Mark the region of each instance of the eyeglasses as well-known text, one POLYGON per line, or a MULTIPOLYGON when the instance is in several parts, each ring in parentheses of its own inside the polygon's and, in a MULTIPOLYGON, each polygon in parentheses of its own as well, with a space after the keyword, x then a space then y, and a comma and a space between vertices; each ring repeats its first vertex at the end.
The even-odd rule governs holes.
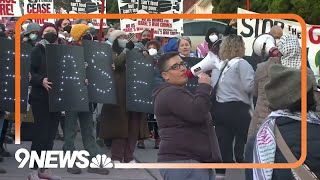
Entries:
POLYGON ((183 65, 183 67, 187 67, 187 62, 183 62, 185 61, 181 62, 180 64, 175 64, 170 67, 170 68, 163 72, 168 72, 170 70, 177 70, 181 68, 183 65))

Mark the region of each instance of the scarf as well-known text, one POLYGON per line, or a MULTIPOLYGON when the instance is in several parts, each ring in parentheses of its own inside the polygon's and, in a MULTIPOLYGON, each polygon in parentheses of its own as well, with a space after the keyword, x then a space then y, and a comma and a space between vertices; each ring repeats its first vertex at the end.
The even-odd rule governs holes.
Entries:
POLYGON ((38 42, 38 43, 44 46, 45 48, 47 44, 50 44, 47 40, 43 39, 38 42))
POLYGON ((281 64, 287 67, 289 67, 299 69, 301 68, 301 48, 297 37, 289 34, 290 35, 286 35, 282 36, 277 45, 279 50, 282 54, 281 60, 281 64))
MULTIPOLYGON (((287 117, 297 121, 301 121, 301 113, 292 113, 286 110, 280 110, 272 112, 268 117, 266 121, 260 128, 257 135, 254 146, 253 155, 253 163, 274 163, 275 159, 276 147, 276 141, 274 131, 275 133, 275 126, 276 126, 275 122, 278 117, 287 117)), ((253 169, 253 180, 272 180, 273 169, 268 169, 253 169)), ((307 123, 316 124, 320 124, 320 119, 318 115, 312 111, 307 112, 307 123)))

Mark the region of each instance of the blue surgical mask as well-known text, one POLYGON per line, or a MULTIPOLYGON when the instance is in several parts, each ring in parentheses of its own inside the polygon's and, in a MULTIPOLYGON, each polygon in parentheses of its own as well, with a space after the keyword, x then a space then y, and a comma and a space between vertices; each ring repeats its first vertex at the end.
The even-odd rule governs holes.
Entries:
POLYGON ((31 40, 36 40, 38 37, 38 35, 36 34, 30 34, 29 37, 31 40))

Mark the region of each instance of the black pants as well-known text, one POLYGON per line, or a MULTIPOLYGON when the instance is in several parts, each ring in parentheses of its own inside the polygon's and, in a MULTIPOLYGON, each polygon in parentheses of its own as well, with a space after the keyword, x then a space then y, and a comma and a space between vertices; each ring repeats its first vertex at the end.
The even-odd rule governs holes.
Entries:
MULTIPOLYGON (((49 106, 48 101, 42 100, 37 101, 33 100, 32 99, 31 103, 34 120, 33 132, 31 150, 33 150, 37 152, 40 158, 40 154, 42 150, 52 150, 57 130, 59 124, 60 112, 49 112, 49 106)), ((34 169, 38 169, 38 167, 36 163, 34 169)))
POLYGON ((155 118, 154 120, 154 115, 152 114, 148 114, 148 127, 150 132, 153 130, 155 134, 154 133, 154 138, 157 139, 159 138, 158 129, 157 123, 155 118))
POLYGON ((0 148, 4 146, 3 145, 5 140, 5 138, 7 134, 9 125, 9 121, 8 120, 4 120, 3 125, 2 131, 0 133, 1 133, 0 138, 0 148))
POLYGON ((250 110, 250 106, 242 102, 231 102, 223 103, 215 102, 214 107, 212 114, 215 126, 217 136, 222 157, 223 163, 231 163, 235 162, 234 159, 239 163, 244 162, 244 149, 247 139, 247 135, 250 122, 251 118, 249 111, 250 110), (235 146, 232 145, 235 140, 235 146))

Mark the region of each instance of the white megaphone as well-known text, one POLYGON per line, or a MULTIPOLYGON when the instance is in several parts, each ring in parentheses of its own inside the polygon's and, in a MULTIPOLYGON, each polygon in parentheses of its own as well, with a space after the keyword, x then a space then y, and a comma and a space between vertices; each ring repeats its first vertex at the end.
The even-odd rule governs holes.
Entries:
POLYGON ((187 70, 186 74, 188 78, 192 78, 199 75, 200 74, 207 71, 214 69, 215 67, 218 68, 219 68, 220 62, 220 60, 218 56, 213 53, 214 52, 209 51, 206 57, 201 61, 189 69, 187 70))
POLYGON ((276 44, 276 42, 273 36, 269 34, 261 34, 255 39, 252 46, 254 53, 258 55, 259 56, 265 57, 268 56, 274 57, 281 56, 281 54, 277 48, 275 44, 276 44))

